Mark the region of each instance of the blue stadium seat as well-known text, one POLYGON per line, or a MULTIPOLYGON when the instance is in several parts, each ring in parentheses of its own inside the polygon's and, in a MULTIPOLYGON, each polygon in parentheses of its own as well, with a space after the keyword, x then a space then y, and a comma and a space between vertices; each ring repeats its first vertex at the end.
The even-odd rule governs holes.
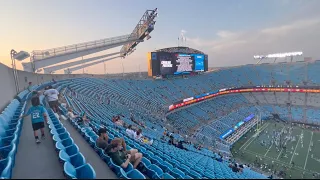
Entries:
POLYGON ((86 161, 84 157, 80 152, 71 156, 70 156, 63 150, 62 149, 59 153, 59 159, 64 162, 69 162, 76 168, 81 166, 85 164, 86 162, 86 161))
POLYGON ((65 162, 64 165, 64 173, 65 173, 67 177, 74 179, 74 178, 81 179, 94 179, 96 178, 96 174, 91 165, 89 164, 85 164, 76 168, 69 162, 65 162))
POLYGON ((180 170, 176 168, 175 168, 173 169, 172 169, 170 174, 174 177, 179 179, 180 177, 180 179, 184 178, 185 174, 180 170))
POLYGON ((164 163, 159 164, 159 166, 164 172, 168 172, 175 167, 172 166, 174 165, 172 165, 169 163, 165 161, 162 162, 164 163))
POLYGON ((164 173, 163 175, 163 179, 176 179, 174 177, 167 173, 164 173))
POLYGON ((131 178, 132 179, 146 179, 146 177, 139 171, 135 169, 127 173, 127 177, 131 178))
POLYGON ((62 150, 63 150, 70 156, 77 154, 79 151, 79 149, 77 145, 75 144, 70 145, 72 146, 65 147, 59 142, 56 143, 56 147, 59 151, 62 150))
POLYGON ((126 179, 130 179, 127 175, 127 173, 122 169, 120 169, 120 174, 118 175, 120 179, 121 178, 126 179))
POLYGON ((12 171, 13 162, 11 158, 12 157, 8 157, 8 158, 0 160, 0 167, 1 175, 0 177, 4 179, 11 179, 12 171))
POLYGON ((190 170, 188 174, 190 176, 194 178, 195 179, 201 179, 202 178, 200 174, 195 171, 191 170, 190 170))
POLYGON ((74 144, 74 142, 72 138, 70 136, 69 138, 56 142, 57 143, 55 144, 60 143, 65 147, 68 147, 74 144))
POLYGON ((54 134, 53 136, 53 140, 56 142, 65 140, 69 138, 70 138, 70 136, 69 132, 65 132, 67 133, 58 134, 54 134))
POLYGON ((147 176, 152 178, 155 179, 160 179, 162 177, 163 173, 162 169, 156 165, 153 164, 146 168, 147 169, 147 173, 146 171, 147 176))

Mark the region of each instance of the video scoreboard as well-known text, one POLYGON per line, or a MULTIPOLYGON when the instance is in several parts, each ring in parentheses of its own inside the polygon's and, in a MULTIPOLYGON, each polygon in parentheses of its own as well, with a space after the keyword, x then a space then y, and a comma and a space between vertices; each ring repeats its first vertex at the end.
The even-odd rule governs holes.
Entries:
POLYGON ((161 52, 151 52, 149 53, 148 54, 148 75, 150 76, 169 75, 188 74, 192 72, 203 72, 208 71, 208 56, 204 54, 184 53, 161 52))

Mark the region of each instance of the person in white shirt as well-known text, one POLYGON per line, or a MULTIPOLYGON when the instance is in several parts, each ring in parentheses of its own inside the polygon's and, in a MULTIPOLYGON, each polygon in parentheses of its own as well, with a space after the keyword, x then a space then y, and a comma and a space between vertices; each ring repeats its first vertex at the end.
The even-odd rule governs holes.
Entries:
POLYGON ((136 132, 134 135, 134 139, 138 141, 140 141, 142 136, 142 129, 140 129, 137 131, 136 132))
POLYGON ((132 125, 129 125, 127 129, 126 130, 127 135, 131 138, 134 138, 135 134, 134 130, 132 129, 132 125))
POLYGON ((68 110, 67 117, 71 119, 72 120, 73 120, 79 116, 75 115, 74 114, 72 108, 68 108, 68 110))
POLYGON ((59 92, 51 86, 49 86, 47 90, 45 90, 43 94, 47 98, 50 108, 52 108, 52 110, 56 113, 58 112, 58 108, 59 104, 58 100, 59 98, 58 99, 59 92))

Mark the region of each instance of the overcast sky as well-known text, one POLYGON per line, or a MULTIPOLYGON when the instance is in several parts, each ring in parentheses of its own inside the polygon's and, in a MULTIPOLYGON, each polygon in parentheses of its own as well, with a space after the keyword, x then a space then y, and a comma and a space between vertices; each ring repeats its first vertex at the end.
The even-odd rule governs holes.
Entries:
MULTIPOLYGON (((40 0, 11 0, 9 1, 0 1, 0 62, 10 66, 10 58, 9 53, 11 49, 31 51, 47 49, 131 33, 138 21, 146 10, 158 7, 159 13, 155 29, 151 34, 152 38, 140 44, 135 52, 125 59, 116 59, 106 63, 108 73, 122 72, 122 61, 126 72, 140 71, 147 71, 146 53, 157 49, 178 46, 178 37, 182 32, 187 39, 186 45, 192 48, 201 50, 209 55, 209 67, 229 66, 254 63, 253 55, 282 52, 303 51, 306 56, 320 59, 319 41, 320 33, 320 0, 314 0, 192 0, 97 0, 93 1, 77 0, 48 0, 44 1, 40 0)), ((88 73, 104 73, 103 63, 84 69, 88 73)), ((119 51, 121 46, 98 54, 96 55, 106 54, 119 51)))

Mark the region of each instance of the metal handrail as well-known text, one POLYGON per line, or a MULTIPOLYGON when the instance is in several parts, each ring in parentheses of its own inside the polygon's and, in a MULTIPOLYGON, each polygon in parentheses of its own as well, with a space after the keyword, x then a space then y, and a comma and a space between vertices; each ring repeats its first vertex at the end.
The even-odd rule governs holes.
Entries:
POLYGON ((126 35, 99 40, 83 43, 76 44, 67 46, 50 49, 44 50, 35 50, 32 52, 33 58, 33 60, 39 60, 54 56, 61 55, 69 53, 76 52, 88 49, 100 47, 107 45, 113 44, 132 39, 137 39, 137 37, 132 36, 132 34, 128 35, 126 35))
MULTIPOLYGON (((131 35, 133 34, 139 37, 139 38, 145 33, 148 28, 150 23, 152 22, 156 22, 153 20, 157 17, 154 15, 150 16, 149 11, 153 11, 151 10, 147 10, 139 21, 135 28, 134 29, 131 35)), ((120 51, 122 54, 127 53, 128 49, 136 42, 133 42, 126 44, 122 47, 120 51)))

